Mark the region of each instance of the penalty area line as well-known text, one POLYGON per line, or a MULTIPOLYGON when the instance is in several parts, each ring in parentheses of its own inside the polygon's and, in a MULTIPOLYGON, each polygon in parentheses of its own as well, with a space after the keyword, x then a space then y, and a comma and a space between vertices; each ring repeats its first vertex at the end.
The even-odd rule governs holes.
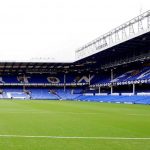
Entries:
POLYGON ((144 137, 146 138, 142 137, 97 137, 99 136, 95 137, 88 137, 72 136, 40 136, 24 135, 0 135, 0 138, 42 138, 57 139, 93 139, 108 140, 150 140, 150 137, 144 137))

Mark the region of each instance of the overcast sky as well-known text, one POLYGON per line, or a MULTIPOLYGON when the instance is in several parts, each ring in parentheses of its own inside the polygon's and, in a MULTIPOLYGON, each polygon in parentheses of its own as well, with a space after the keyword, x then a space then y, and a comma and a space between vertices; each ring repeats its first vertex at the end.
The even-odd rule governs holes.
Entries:
POLYGON ((44 58, 53 58, 57 61, 69 61, 74 60, 75 56, 75 50, 94 39, 110 30, 140 14, 140 11, 144 12, 150 9, 150 0, 0 0, 0 60, 5 59, 5 60, 20 59, 24 60, 26 59, 43 57, 44 58))

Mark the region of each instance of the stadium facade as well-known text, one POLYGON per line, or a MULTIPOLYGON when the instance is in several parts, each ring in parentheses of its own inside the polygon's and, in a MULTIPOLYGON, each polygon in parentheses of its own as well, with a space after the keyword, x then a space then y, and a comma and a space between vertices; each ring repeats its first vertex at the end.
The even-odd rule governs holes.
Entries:
POLYGON ((146 104, 150 104, 150 11, 148 11, 135 18, 101 36, 89 43, 83 46, 76 51, 76 61, 69 63, 62 62, 57 63, 51 62, 0 62, 0 84, 1 88, 0 93, 0 98, 4 99, 36 99, 59 100, 70 100, 91 101, 104 102, 127 103, 146 104))

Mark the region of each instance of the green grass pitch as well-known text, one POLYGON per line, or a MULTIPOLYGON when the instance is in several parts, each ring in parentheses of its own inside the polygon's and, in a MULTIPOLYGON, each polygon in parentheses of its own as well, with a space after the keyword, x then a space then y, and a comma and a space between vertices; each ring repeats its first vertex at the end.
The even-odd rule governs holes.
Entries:
POLYGON ((14 100, 0 100, 0 150, 142 150, 150 150, 150 106, 144 105, 138 105, 116 104, 88 102, 66 101, 46 101, 14 100), (91 137, 99 137, 97 138, 89 138, 91 137))

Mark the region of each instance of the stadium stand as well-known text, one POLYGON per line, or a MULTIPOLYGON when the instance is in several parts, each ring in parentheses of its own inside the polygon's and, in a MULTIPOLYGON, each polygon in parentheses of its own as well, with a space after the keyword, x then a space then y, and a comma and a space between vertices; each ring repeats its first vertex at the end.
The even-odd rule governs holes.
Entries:
POLYGON ((110 80, 110 77, 105 76, 100 74, 92 75, 92 78, 89 79, 87 74, 85 75, 76 75, 78 76, 68 74, 66 78, 66 82, 64 83, 63 75, 62 74, 50 76, 46 75, 34 75, 12 76, 1 76, 0 80, 2 85, 8 87, 3 87, 0 93, 0 98, 11 99, 26 99, 59 100, 76 100, 85 101, 106 102, 119 103, 142 104, 150 104, 150 91, 149 87, 150 79, 150 66, 147 67, 137 68, 127 71, 123 73, 118 73, 120 70, 116 74, 114 79, 110 80), (106 90, 100 92, 95 89, 88 88, 89 84, 90 80, 90 86, 93 87, 97 85, 101 86, 105 84, 108 89, 109 84, 124 85, 129 85, 133 83, 139 84, 143 83, 149 86, 144 91, 138 90, 134 93, 130 90, 122 89, 116 90, 115 92, 111 93, 106 90), (20 86, 27 85, 26 89, 19 87, 20 86), (48 85, 51 87, 40 87, 41 86, 45 86, 48 85), (83 88, 83 82, 86 85, 83 88), (70 88, 73 84, 74 88, 70 88), (81 86, 77 87, 78 83, 81 86), (14 85, 18 87, 13 87, 14 85), (37 85, 38 87, 33 87, 37 85), (53 88, 50 86, 54 86, 53 88), (64 86, 66 86, 65 88, 64 90, 64 86))
POLYGON ((150 104, 150 26, 148 26, 146 30, 143 30, 130 37, 130 28, 129 27, 132 23, 132 29, 137 25, 139 20, 141 26, 144 19, 149 20, 150 14, 149 11, 138 17, 142 19, 140 20, 136 18, 118 27, 114 30, 85 45, 76 51, 77 60, 73 62, 28 62, 0 62, 0 99, 26 99, 59 100, 77 100, 84 101, 107 102, 118 103, 141 104, 150 104), (126 31, 128 36, 125 40, 124 35, 126 31))

